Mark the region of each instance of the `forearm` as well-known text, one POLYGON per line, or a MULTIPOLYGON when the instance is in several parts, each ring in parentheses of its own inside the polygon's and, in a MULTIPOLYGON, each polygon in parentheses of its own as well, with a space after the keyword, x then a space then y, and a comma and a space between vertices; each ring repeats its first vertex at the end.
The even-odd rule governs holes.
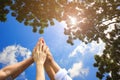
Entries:
POLYGON ((16 74, 13 74, 13 78, 15 78, 27 68, 31 65, 34 61, 32 57, 29 58, 22 62, 20 66, 18 66, 19 68, 19 70, 14 73, 16 74))
POLYGON ((60 70, 60 66, 56 63, 52 55, 51 54, 50 52, 48 56, 47 54, 47 58, 45 64, 46 65, 50 65, 55 73, 56 73, 60 70))
POLYGON ((55 73, 53 69, 50 64, 49 64, 45 62, 44 66, 45 70, 47 73, 50 79, 51 80, 56 80, 54 79, 55 73))
POLYGON ((50 64, 53 69, 55 72, 56 73, 60 70, 60 66, 56 63, 54 59, 52 59, 51 62, 51 64, 50 64))
POLYGON ((44 71, 44 65, 42 64, 36 64, 36 71, 37 69, 36 74, 36 80, 45 80, 44 71))
POLYGON ((70 78, 71 77, 67 75, 67 71, 65 69, 61 69, 61 67, 53 60, 51 63, 51 65, 56 74, 55 73, 55 77, 54 75, 55 80, 73 80, 70 78))
POLYGON ((17 63, 13 65, 8 66, 4 68, 3 67, 3 71, 6 73, 6 77, 11 76, 13 77, 11 78, 15 78, 21 73, 29 66, 34 62, 32 57, 29 58, 21 62, 17 63))

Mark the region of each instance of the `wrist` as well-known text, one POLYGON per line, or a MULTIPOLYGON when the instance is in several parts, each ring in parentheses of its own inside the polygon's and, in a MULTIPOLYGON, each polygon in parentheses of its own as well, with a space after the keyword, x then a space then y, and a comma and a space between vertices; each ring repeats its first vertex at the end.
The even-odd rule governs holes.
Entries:
POLYGON ((47 62, 48 61, 50 63, 54 62, 54 60, 52 56, 48 56, 47 62))
POLYGON ((36 65, 44 65, 44 63, 39 61, 40 62, 36 62, 36 65))
POLYGON ((35 62, 34 61, 33 57, 30 57, 31 62, 35 62))

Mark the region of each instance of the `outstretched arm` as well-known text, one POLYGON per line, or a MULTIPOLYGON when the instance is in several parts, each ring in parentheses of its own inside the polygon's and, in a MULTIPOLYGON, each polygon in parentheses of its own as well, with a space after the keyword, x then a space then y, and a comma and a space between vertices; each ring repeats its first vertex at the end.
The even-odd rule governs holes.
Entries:
POLYGON ((46 59, 46 54, 44 52, 46 51, 46 47, 44 43, 43 44, 43 39, 40 39, 37 44, 37 45, 34 49, 33 54, 33 58, 36 64, 36 71, 37 69, 36 74, 36 80, 45 80, 44 69, 44 63, 46 59))
POLYGON ((55 73, 55 72, 51 66, 49 61, 47 56, 44 66, 45 70, 47 73, 50 79, 51 80, 56 80, 54 79, 55 73))
POLYGON ((46 62, 48 60, 49 65, 51 66, 55 73, 57 73, 61 68, 56 62, 52 56, 50 55, 48 55, 47 58, 46 62))
POLYGON ((47 72, 49 77, 50 77, 51 80, 73 80, 67 75, 67 71, 66 70, 61 68, 56 62, 52 56, 52 55, 49 50, 49 48, 46 53, 47 54, 46 63, 45 61, 45 66, 46 72, 47 72), (48 67, 50 68, 47 68, 48 67))
POLYGON ((54 58, 53 58, 51 53, 50 52, 48 46, 47 49, 46 53, 47 55, 46 60, 44 66, 47 73, 50 79, 51 80, 55 80, 55 78, 54 78, 56 73, 60 70, 60 66, 54 61, 54 58))
POLYGON ((15 78, 24 71, 27 67, 31 65, 34 61, 32 57, 29 58, 21 62, 11 65, 7 66, 0 70, 0 80, 4 80, 8 77, 10 76, 14 79, 15 78))

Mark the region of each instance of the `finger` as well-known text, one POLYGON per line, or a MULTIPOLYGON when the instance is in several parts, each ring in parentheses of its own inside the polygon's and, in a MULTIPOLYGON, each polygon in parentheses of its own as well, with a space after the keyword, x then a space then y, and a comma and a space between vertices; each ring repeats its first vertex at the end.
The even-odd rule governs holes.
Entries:
POLYGON ((40 39, 39 37, 39 43, 41 40, 43 44, 44 43, 44 39, 41 37, 40 39))
POLYGON ((35 58, 38 58, 39 54, 39 44, 37 44, 37 46, 35 48, 35 53, 34 54, 35 58))
POLYGON ((48 46, 47 45, 46 53, 48 56, 49 50, 48 46))
POLYGON ((40 41, 40 45, 39 50, 42 51, 42 47, 43 45, 42 41, 40 41))
POLYGON ((36 57, 38 58, 39 57, 40 49, 40 45, 38 43, 37 48, 37 53, 36 57))
POLYGON ((46 46, 46 54, 48 54, 49 50, 48 46, 46 46))
POLYGON ((47 47, 47 52, 51 51, 50 50, 48 46, 47 47))
POLYGON ((36 46, 41 43, 40 42, 38 39, 38 43, 37 41, 36 46))
POLYGON ((32 54, 34 58, 35 56, 36 50, 36 46, 33 50, 33 54, 32 54))
POLYGON ((41 42, 39 41, 36 43, 39 44, 41 42))
POLYGON ((45 39, 42 39, 42 43, 45 43, 44 40, 45 39))
POLYGON ((39 46, 40 42, 38 41, 35 47, 36 48, 36 52, 38 52, 39 48, 39 46))
POLYGON ((44 44, 44 52, 46 55, 47 48, 46 44, 45 46, 44 44))
POLYGON ((36 45, 34 56, 36 57, 38 54, 38 50, 36 45))
POLYGON ((41 40, 43 44, 42 49, 43 52, 45 50, 46 42, 45 44, 44 39, 41 40))
POLYGON ((45 40, 42 38, 38 39, 43 42, 41 43, 45 43, 45 40))
POLYGON ((47 46, 45 41, 46 40, 42 39, 42 43, 46 46, 47 46))
POLYGON ((37 52, 41 51, 40 50, 40 43, 38 43, 37 46, 37 52))
POLYGON ((45 47, 46 49, 45 43, 43 46, 43 50, 41 51, 45 52, 45 47))
POLYGON ((46 55, 47 46, 45 46, 44 52, 46 55))
POLYGON ((35 52, 35 47, 32 52, 32 56, 33 56, 35 52))
POLYGON ((42 54, 45 59, 47 55, 44 53, 42 54))
POLYGON ((41 36, 41 39, 40 37, 38 41, 39 41, 43 38, 41 36))
POLYGON ((41 39, 40 37, 36 45, 36 47, 39 43, 40 44, 41 39))
POLYGON ((44 49, 44 43, 42 46, 42 53, 44 49))
POLYGON ((35 46, 34 50, 36 53, 37 50, 35 46))
POLYGON ((44 55, 45 61, 47 56, 45 53, 44 55))

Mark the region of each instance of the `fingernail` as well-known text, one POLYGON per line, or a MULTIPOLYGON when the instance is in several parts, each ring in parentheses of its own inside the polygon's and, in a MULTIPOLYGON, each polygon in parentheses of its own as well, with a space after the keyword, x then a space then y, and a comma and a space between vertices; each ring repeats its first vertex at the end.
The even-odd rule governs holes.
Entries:
POLYGON ((42 38, 42 43, 44 43, 44 40, 42 38))

